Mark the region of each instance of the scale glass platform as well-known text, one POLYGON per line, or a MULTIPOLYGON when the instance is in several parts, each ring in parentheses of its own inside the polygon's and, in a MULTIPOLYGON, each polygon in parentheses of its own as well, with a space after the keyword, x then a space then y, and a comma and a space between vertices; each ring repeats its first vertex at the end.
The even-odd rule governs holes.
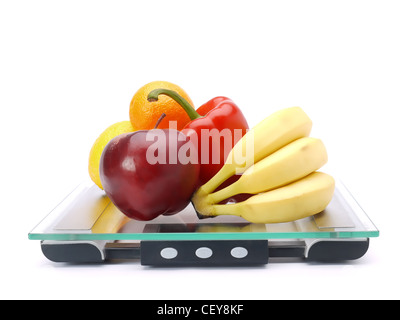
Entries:
POLYGON ((112 260, 138 260, 143 265, 179 266, 194 265, 249 265, 266 264, 274 258, 297 258, 306 261, 337 261, 358 259, 367 252, 370 238, 379 236, 378 230, 342 183, 337 183, 333 199, 324 211, 314 216, 287 223, 269 224, 258 224, 250 223, 239 217, 227 215, 204 219, 199 219, 192 205, 175 215, 169 216, 161 216, 151 221, 137 221, 128 218, 117 209, 101 189, 91 182, 84 182, 74 190, 28 234, 29 240, 40 240, 43 254, 52 261, 81 263, 104 262, 112 260))

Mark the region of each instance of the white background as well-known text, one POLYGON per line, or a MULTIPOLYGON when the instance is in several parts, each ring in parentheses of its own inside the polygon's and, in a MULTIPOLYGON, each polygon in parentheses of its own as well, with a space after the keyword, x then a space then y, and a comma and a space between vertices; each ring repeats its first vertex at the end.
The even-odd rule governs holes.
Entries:
POLYGON ((8 1, 0 0, 0 94, 1 120, 0 299, 311 299, 400 299, 399 253, 400 215, 398 201, 400 194, 399 180, 400 34, 400 3, 396 1, 252 1, 84 1, 8 1), (364 257, 354 262, 335 264, 279 263, 255 268, 215 268, 159 269, 145 268, 136 263, 93 265, 68 265, 51 263, 42 255, 38 241, 28 241, 28 233, 60 200, 87 176, 87 160, 90 147, 99 133, 112 123, 128 119, 130 99, 139 87, 153 80, 165 80, 181 85, 197 106, 218 95, 228 95, 240 106, 252 126, 271 113, 281 108, 297 105, 302 107, 314 122, 312 134, 325 142, 330 158, 326 171, 331 170, 338 174, 380 230, 380 237, 371 239, 370 249, 364 257))

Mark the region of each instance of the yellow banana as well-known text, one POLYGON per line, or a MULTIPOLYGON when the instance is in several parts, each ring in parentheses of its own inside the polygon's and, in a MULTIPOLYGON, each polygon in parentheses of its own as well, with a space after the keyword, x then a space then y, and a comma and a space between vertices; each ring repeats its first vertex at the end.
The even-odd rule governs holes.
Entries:
POLYGON ((320 139, 308 137, 304 137, 294 141, 256 163, 245 171, 237 181, 220 190, 210 194, 206 197, 206 201, 211 204, 215 204, 225 199, 241 193, 255 194, 271 190, 282 186, 302 178, 319 169, 326 163, 328 158, 326 149, 323 143, 320 139))
POLYGON ((231 150, 224 165, 216 175, 205 184, 198 189, 199 193, 207 194, 212 192, 227 179, 235 174, 243 173, 247 169, 255 163, 291 142, 297 139, 308 136, 311 130, 312 122, 305 112, 299 107, 292 107, 280 110, 267 117, 244 135, 231 150))
POLYGON ((200 201, 200 206, 196 207, 196 200, 193 203, 196 209, 202 216, 233 215, 240 216, 250 222, 257 223, 280 223, 292 221, 310 216, 323 211, 332 199, 335 187, 335 181, 330 175, 320 172, 314 172, 309 175, 301 179, 279 188, 263 193, 255 195, 244 201, 233 204, 207 205, 200 201))

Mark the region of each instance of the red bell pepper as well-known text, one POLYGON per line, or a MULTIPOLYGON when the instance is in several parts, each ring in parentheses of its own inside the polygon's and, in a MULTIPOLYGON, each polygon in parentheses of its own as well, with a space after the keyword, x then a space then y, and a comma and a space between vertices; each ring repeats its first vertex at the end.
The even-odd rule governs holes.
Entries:
POLYGON ((200 164, 200 177, 199 181, 200 185, 205 183, 218 172, 223 165, 232 147, 239 141, 249 128, 247 121, 238 106, 230 99, 222 96, 214 98, 201 106, 196 110, 183 98, 175 92, 167 89, 156 89, 148 94, 148 101, 156 101, 161 93, 166 95, 178 102, 187 113, 191 120, 182 130, 198 147, 198 160, 200 164))

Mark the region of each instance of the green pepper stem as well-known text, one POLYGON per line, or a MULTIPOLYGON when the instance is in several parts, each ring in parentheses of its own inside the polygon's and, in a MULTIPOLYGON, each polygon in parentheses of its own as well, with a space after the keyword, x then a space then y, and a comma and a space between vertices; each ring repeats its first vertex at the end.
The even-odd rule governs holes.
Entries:
POLYGON ((161 89, 155 89, 151 91, 148 95, 147 99, 149 102, 156 101, 158 100, 158 96, 161 94, 167 95, 168 96, 177 102, 185 111, 188 115, 191 120, 192 120, 203 117, 197 113, 194 109, 184 98, 174 91, 167 89, 159 88, 161 89))

